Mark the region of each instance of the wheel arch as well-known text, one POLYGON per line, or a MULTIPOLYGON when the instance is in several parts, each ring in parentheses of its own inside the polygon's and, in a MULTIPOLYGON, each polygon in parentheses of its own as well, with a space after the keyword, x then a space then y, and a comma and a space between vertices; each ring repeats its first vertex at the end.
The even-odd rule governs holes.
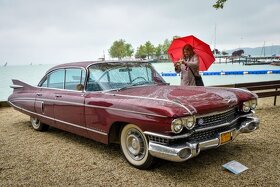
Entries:
POLYGON ((111 126, 109 131, 108 144, 115 143, 119 144, 120 142, 120 134, 123 127, 127 124, 128 124, 130 123, 126 122, 116 121, 118 122, 114 122, 111 126))

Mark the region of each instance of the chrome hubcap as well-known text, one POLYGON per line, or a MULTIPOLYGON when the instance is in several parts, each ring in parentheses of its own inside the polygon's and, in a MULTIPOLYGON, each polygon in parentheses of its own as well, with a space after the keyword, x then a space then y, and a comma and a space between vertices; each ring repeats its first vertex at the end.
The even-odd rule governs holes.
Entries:
POLYGON ((144 137, 135 129, 131 129, 133 130, 129 130, 127 134, 126 143, 127 149, 130 156, 132 158, 135 160, 142 160, 145 155, 145 146, 144 137))
POLYGON ((31 121, 32 125, 35 129, 39 128, 40 124, 40 121, 36 118, 31 118, 31 121))

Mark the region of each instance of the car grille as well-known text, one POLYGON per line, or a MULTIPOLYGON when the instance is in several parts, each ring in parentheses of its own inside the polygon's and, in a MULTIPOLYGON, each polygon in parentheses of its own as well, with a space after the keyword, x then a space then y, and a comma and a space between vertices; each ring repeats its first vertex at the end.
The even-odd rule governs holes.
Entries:
POLYGON ((194 129, 194 131, 199 130, 199 131, 193 133, 193 134, 186 138, 182 138, 174 139, 173 140, 160 137, 156 136, 148 135, 149 141, 158 142, 156 143, 165 144, 175 144, 180 142, 182 143, 186 141, 186 140, 190 142, 198 142, 208 140, 217 137, 219 133, 226 131, 232 128, 237 125, 237 122, 231 123, 225 126, 221 127, 214 127, 216 126, 230 122, 237 118, 237 108, 230 109, 230 110, 216 114, 207 116, 198 117, 196 120, 196 125, 194 129), (200 121, 203 120, 203 124, 199 124, 200 121), (212 129, 207 129, 205 128, 210 128, 208 127, 213 127, 212 129))
POLYGON ((197 132, 193 133, 192 135, 188 137, 188 140, 191 142, 197 142, 204 141, 215 138, 217 137, 219 133, 227 131, 231 129, 236 125, 237 125, 237 122, 234 123, 230 125, 231 126, 217 128, 205 131, 197 132))
POLYGON ((196 119, 196 125, 195 130, 220 125, 229 122, 233 121, 237 116, 237 109, 235 108, 233 108, 225 112, 213 115, 207 116, 203 116, 196 119))
POLYGON ((164 138, 160 137, 154 136, 149 135, 149 137, 148 135, 149 141, 156 142, 162 144, 168 144, 169 143, 169 139, 164 138))

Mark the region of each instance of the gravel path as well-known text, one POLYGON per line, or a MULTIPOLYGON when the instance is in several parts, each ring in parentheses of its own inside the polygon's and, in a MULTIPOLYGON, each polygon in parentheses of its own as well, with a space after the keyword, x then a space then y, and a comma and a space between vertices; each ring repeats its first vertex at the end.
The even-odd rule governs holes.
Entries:
POLYGON ((33 130, 29 122, 29 117, 18 112, 10 108, 0 108, 0 186, 63 186, 67 185, 76 186, 131 186, 135 185, 140 186, 280 186, 280 124, 279 122, 280 106, 272 107, 272 100, 260 100, 260 109, 255 113, 261 118, 261 128, 257 131, 253 133, 240 135, 234 142, 213 150, 204 151, 197 157, 182 163, 176 163, 165 161, 160 161, 156 168, 149 171, 143 171, 134 168, 127 163, 122 155, 118 145, 112 145, 108 146, 67 132, 52 128, 46 132, 38 132, 33 130), (222 165, 232 160, 235 160, 247 166, 249 169, 238 175, 233 174, 222 168, 222 165))

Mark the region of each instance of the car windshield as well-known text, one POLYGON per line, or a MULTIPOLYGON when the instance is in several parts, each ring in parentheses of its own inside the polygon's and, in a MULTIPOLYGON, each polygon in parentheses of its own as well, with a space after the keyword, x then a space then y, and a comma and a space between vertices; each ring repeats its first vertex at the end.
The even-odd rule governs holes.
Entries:
POLYGON ((89 67, 89 76, 86 91, 96 91, 113 90, 117 89, 118 90, 128 88, 135 86, 145 85, 158 84, 167 84, 162 78, 155 70, 150 63, 136 62, 113 62, 107 63, 103 62, 105 63, 100 63, 94 64, 89 67))

